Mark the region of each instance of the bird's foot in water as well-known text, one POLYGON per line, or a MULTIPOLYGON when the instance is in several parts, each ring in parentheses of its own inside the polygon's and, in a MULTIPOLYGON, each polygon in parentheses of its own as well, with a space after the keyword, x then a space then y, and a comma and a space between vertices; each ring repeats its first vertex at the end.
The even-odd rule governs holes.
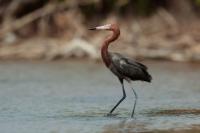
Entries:
POLYGON ((109 113, 104 116, 110 117, 113 117, 119 115, 117 114, 109 113))

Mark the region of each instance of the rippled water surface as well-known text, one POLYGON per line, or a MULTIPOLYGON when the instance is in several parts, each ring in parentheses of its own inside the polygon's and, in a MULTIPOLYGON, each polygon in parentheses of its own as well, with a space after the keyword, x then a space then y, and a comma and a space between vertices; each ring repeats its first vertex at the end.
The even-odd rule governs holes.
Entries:
POLYGON ((77 61, 75 62, 19 62, 0 62, 0 129, 2 133, 97 133, 132 132, 158 131, 182 130, 190 128, 199 131, 200 123, 200 64, 191 64, 164 62, 145 62, 149 69, 154 81, 150 84, 143 82, 133 82, 132 86, 138 94, 139 98, 134 119, 130 119, 130 115, 133 105, 134 96, 128 84, 126 84, 127 99, 117 108, 115 117, 106 117, 105 115, 116 103, 122 97, 122 90, 118 81, 103 65, 90 62, 77 61))

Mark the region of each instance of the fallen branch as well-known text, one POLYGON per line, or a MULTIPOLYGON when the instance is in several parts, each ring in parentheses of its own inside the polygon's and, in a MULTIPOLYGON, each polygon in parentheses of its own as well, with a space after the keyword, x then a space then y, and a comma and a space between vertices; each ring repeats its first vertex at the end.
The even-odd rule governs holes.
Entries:
POLYGON ((8 33, 14 30, 17 30, 30 23, 39 18, 43 17, 52 13, 57 9, 59 9, 65 7, 65 4, 62 3, 58 4, 52 3, 50 3, 48 4, 42 8, 39 9, 25 16, 10 23, 6 24, 1 28, 0 33, 0 38, 1 38, 8 33))

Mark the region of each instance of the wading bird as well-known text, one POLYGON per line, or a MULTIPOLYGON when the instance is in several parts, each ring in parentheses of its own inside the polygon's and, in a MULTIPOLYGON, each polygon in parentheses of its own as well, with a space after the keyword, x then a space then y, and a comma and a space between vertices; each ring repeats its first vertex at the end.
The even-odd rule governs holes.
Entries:
MULTIPOLYGON (((105 30, 112 31, 113 34, 112 35, 107 37, 103 43, 102 46, 101 50, 101 54, 104 64, 105 62, 106 67, 110 69, 118 78, 121 84, 123 93, 123 97, 118 101, 116 105, 112 108, 108 114, 108 116, 111 116, 113 112, 117 107, 126 97, 126 93, 124 87, 124 82, 122 81, 126 80, 129 84, 132 81, 140 80, 141 81, 151 82, 152 78, 150 74, 147 71, 147 67, 144 65, 132 59, 125 57, 118 53, 112 53, 108 51, 108 47, 110 43, 114 41, 118 38, 120 34, 120 30, 117 24, 106 24, 108 25, 99 26, 92 28, 88 29, 91 30, 105 30)), ((133 88, 132 89, 135 96, 135 100, 131 116, 132 118, 134 115, 135 109, 137 101, 137 95, 133 88)))

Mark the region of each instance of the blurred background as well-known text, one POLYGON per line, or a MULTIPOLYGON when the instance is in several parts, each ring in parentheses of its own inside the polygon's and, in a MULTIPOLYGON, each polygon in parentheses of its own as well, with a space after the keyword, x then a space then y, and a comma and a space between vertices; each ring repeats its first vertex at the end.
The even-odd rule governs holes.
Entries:
POLYGON ((99 51, 102 41, 106 33, 92 32, 87 30, 88 28, 99 25, 116 22, 120 25, 122 33, 120 38, 112 49, 129 55, 133 57, 147 59, 161 59, 177 61, 200 61, 200 40, 199 34, 200 27, 199 25, 200 1, 198 0, 117 0, 0 0, 0 59, 44 59, 51 60, 75 57, 76 58, 87 58, 98 59, 100 58, 99 51))
POLYGON ((123 133, 134 133, 138 132, 159 133, 200 133, 200 28, 200 0, 0 0, 0 130, 4 133, 123 133), (116 116, 110 117, 105 116, 122 96, 121 86, 117 78, 110 72, 105 67, 101 60, 100 49, 104 38, 112 33, 104 31, 90 31, 87 29, 97 26, 110 23, 118 23, 121 30, 121 36, 109 48, 110 51, 115 51, 139 60, 147 66, 149 72, 153 78, 152 83, 138 82, 133 82, 133 86, 139 97, 134 118, 129 120, 134 100, 134 95, 129 85, 125 83, 127 98, 115 111, 116 116))

